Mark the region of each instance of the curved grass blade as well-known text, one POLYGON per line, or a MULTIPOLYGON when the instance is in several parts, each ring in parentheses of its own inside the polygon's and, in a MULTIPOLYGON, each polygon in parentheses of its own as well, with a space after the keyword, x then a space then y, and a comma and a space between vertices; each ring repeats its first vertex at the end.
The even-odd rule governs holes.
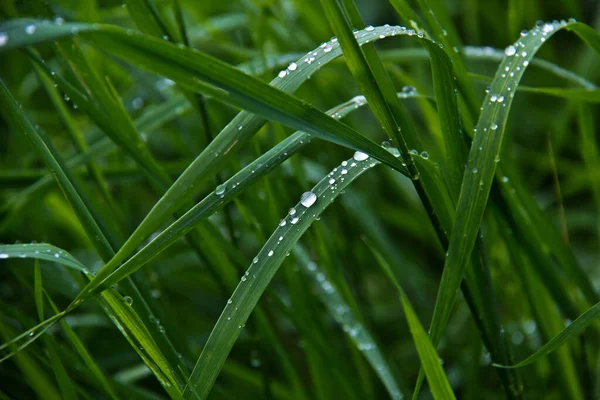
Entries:
MULTIPOLYGON (((584 88, 593 89, 597 87, 594 83, 579 75, 569 70, 563 68, 551 62, 537 58, 533 58, 530 65, 549 72, 565 80, 573 83, 584 88)), ((388 49, 380 51, 382 58, 387 61, 393 61, 397 63, 411 63, 415 61, 425 61, 429 58, 429 54, 425 49, 419 48, 401 48, 397 49, 388 49)), ((504 51, 489 47, 465 46, 462 51, 467 59, 472 60, 480 60, 500 62, 504 59, 505 55, 504 51)))
POLYGON ((394 379, 390 368, 380 348, 369 331, 354 314, 351 307, 346 303, 336 287, 325 276, 319 269, 315 263, 311 261, 306 251, 299 244, 292 250, 306 274, 311 277, 317 288, 322 302, 327 308, 329 312, 342 327, 344 331, 359 350, 363 351, 365 357, 373 369, 385 386, 392 399, 401 399, 403 396, 394 379))
MULTIPOLYGON (((201 220, 211 215, 244 190, 248 186, 268 173, 294 154, 309 142, 311 135, 303 132, 297 132, 282 141, 217 188, 205 198, 157 236, 148 244, 102 281, 99 280, 88 286, 87 292, 80 294, 79 299, 84 299, 89 297, 109 286, 115 284, 140 268, 189 231, 201 220)), ((352 111, 366 104, 366 99, 362 96, 356 96, 351 100, 336 107, 328 112, 336 118, 342 118, 352 111)), ((419 157, 420 168, 433 168, 433 164, 419 157)), ((417 97, 420 95, 401 93, 401 97, 417 97)), ((430 176, 440 179, 439 172, 437 174, 431 173, 430 176)), ((408 171, 404 169, 403 174, 408 175, 408 171)))
MULTIPOLYGON (((190 381, 201 398, 206 398, 235 342, 257 302, 291 249, 316 218, 322 213, 349 184, 366 170, 379 163, 371 157, 364 159, 365 153, 359 153, 353 158, 344 162, 315 186, 312 191, 305 194, 298 205, 290 210, 289 214, 284 218, 253 261, 241 280, 218 320, 190 377, 190 381)), ((191 387, 185 387, 184 396, 188 400, 192 395, 191 387)))
POLYGON ((490 90, 484 101, 483 108, 471 149, 467 168, 461 189, 457 210, 456 219, 445 264, 431 327, 432 343, 438 343, 449 318, 452 307, 478 232, 499 157, 505 125, 515 91, 524 72, 536 52, 547 39, 558 30, 566 27, 583 31, 582 38, 592 45, 596 50, 600 50, 596 37, 586 29, 579 26, 584 25, 576 22, 562 23, 557 22, 541 24, 532 29, 514 45, 507 47, 505 58, 499 68, 490 90))
POLYGON ((506 365, 492 364, 495 366, 501 368, 519 368, 533 363, 549 354, 582 332, 600 317, 600 303, 597 303, 576 319, 572 323, 533 354, 522 361, 514 365, 506 365))
POLYGON ((424 371, 435 399, 456 399, 435 348, 432 343, 428 334, 423 327, 408 298, 400 284, 396 278, 389 264, 377 249, 368 242, 366 242, 371 251, 375 256, 377 262, 383 270, 385 274, 395 287, 398 292, 409 328, 419 356, 424 371))
MULTIPOLYGON (((110 289, 102 292, 102 297, 105 302, 104 309, 118 328, 132 345, 132 346, 159 380, 167 392, 175 399, 180 398, 181 394, 179 390, 177 376, 140 318, 130 304, 129 299, 118 294, 116 290, 110 289)), ((17 258, 21 259, 25 258, 49 260, 77 270, 91 278, 90 272, 76 259, 67 252, 47 244, 18 244, 14 245, 0 245, 0 259, 17 258)), ((0 360, 0 362, 10 357, 25 347, 42 334, 62 317, 65 313, 59 313, 21 335, 14 338, 9 342, 2 345, 0 349, 18 341, 23 337, 30 337, 31 340, 22 345, 12 353, 0 360), (35 336, 30 335, 35 332, 35 336)))
MULTIPOLYGON (((273 120, 297 129, 301 129, 338 144, 358 150, 362 149, 393 168, 402 168, 400 162, 373 142, 353 129, 332 119, 314 107, 234 68, 221 61, 199 52, 184 47, 180 47, 153 37, 128 31, 109 25, 89 25, 82 29, 81 24, 69 24, 58 25, 47 21, 35 21, 18 19, 1 24, 0 29, 6 32, 8 39, 1 49, 9 49, 57 39, 55 29, 63 36, 70 36, 76 34, 97 46, 153 72, 166 76, 191 90, 195 90, 214 97, 226 103, 249 110, 273 120), (32 35, 16 35, 32 24, 37 28, 32 35), (21 40, 23 36, 33 40, 21 40)), ((297 67, 287 68, 292 73, 297 67)))
POLYGON ((58 154, 49 141, 39 132, 34 127, 2 81, 0 81, 0 101, 8 115, 24 134, 28 136, 44 160, 50 172, 57 181, 81 222, 88 236, 101 256, 110 259, 113 251, 109 244, 107 239, 90 212, 86 200, 80 196, 81 190, 77 185, 70 172, 64 165, 58 154))

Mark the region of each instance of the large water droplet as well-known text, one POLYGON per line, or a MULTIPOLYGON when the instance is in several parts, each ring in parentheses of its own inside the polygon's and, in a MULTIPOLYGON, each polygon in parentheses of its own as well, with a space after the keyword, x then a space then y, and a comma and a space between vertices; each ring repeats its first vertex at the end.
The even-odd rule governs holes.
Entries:
POLYGON ((29 35, 31 35, 36 31, 37 27, 35 25, 31 24, 25 27, 25 33, 29 35))
POLYGON ((225 183, 220 185, 218 185, 215 190, 215 194, 220 196, 224 194, 226 187, 225 183))
POLYGON ((369 157, 368 154, 364 153, 360 151, 356 151, 353 156, 354 160, 358 161, 362 161, 367 159, 369 157))
POLYGON ((288 65, 288 70, 293 71, 295 71, 297 68, 297 64, 294 62, 293 62, 288 65))
POLYGON ((133 299, 129 296, 124 296, 123 299, 126 304, 130 306, 133 304, 133 299))
POLYGON ((301 199, 300 201, 303 206, 307 208, 311 206, 316 202, 317 198, 316 194, 310 191, 302 194, 301 199))
POLYGON ((515 55, 516 51, 516 50, 515 46, 511 45, 509 45, 509 46, 505 48, 505 52, 506 56, 511 56, 515 55))

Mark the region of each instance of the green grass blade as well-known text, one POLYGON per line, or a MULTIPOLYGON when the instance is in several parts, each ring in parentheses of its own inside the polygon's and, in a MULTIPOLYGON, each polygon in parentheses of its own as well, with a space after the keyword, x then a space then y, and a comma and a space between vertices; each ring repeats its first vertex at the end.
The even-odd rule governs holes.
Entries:
MULTIPOLYGON (((130 275, 192 229, 198 222, 212 214, 240 193, 251 184, 268 173, 294 154, 308 143, 311 136, 303 132, 296 132, 277 145, 222 184, 217 187, 214 192, 205 198, 157 236, 146 246, 128 260, 118 269, 101 280, 96 275, 96 280, 91 283, 86 290, 80 294, 79 299, 86 298, 117 282, 130 275)), ((328 112, 337 118, 341 118, 367 103, 363 96, 358 96, 328 112)), ((423 161, 424 165, 431 169, 430 163, 423 161)), ((405 169, 404 173, 409 174, 405 169)))
MULTIPOLYGON (((86 37, 96 45, 112 53, 152 71, 168 77, 190 89, 199 91, 233 105, 244 108, 289 126, 307 131, 338 144, 369 153, 394 168, 402 168, 401 163, 374 143, 353 129, 332 119, 313 107, 293 97, 239 71, 225 63, 199 52, 173 45, 168 42, 107 25, 92 25, 83 27, 79 24, 69 24, 57 25, 47 21, 12 20, 0 26, 1 30, 6 31, 9 38, 3 49, 8 49, 44 42, 77 33, 81 37, 86 37), (36 38, 36 42, 19 39, 24 36, 15 34, 33 23, 37 26, 35 32, 28 37, 36 38)), ((288 70, 292 72, 296 70, 296 66, 288 70)))
POLYGON ((519 368, 533 363, 544 357, 554 351, 585 330, 585 329, 596 321, 600 315, 600 303, 597 303, 576 319, 572 323, 534 353, 515 365, 500 365, 494 364, 494 366, 502 368, 519 368))
POLYGON ((435 399, 454 399, 456 398, 441 364, 435 348, 432 343, 428 334, 425 330, 413 308, 403 289, 396 278, 390 266, 380 253, 371 245, 371 244, 367 244, 385 274, 395 287, 398 293, 411 334, 419 355, 420 360, 430 386, 433 395, 435 399))
POLYGON ((55 178, 81 221, 88 236, 98 251, 100 255, 110 258, 112 251, 104 234, 94 219, 87 206, 85 201, 80 195, 81 191, 78 187, 69 171, 65 167, 58 154, 49 141, 35 129, 33 124, 29 120, 1 80, 0 82, 0 100, 9 116, 18 127, 23 132, 27 135, 43 158, 50 172, 55 178))
MULTIPOLYGON (((452 234, 431 326, 432 343, 437 344, 446 325, 469 258, 475 242, 476 237, 483 215, 500 152, 504 130, 516 87, 534 54, 553 33, 566 26, 575 27, 582 24, 572 22, 564 24, 556 23, 547 23, 534 28, 520 40, 506 49, 507 56, 501 64, 489 92, 486 97, 473 142, 457 208, 456 221, 452 234)), ((586 29, 584 34, 592 36, 589 40, 595 39, 586 29)))
MULTIPOLYGON (((377 164, 376 160, 369 158, 362 160, 358 156, 345 162, 315 186, 309 194, 285 217, 253 261, 241 280, 216 324, 189 379, 202 399, 208 394, 237 338, 260 297, 290 250, 315 219, 350 183, 367 169, 377 164), (333 184, 329 183, 333 179, 333 184)), ((192 392, 188 386, 183 394, 187 398, 191 398, 192 392)))
POLYGON ((294 254, 298 259, 305 273, 310 276, 318 289, 318 293, 329 312, 343 329, 350 339, 363 354, 367 359, 373 369, 385 386, 389 394, 392 399, 401 399, 403 396, 394 379, 390 368, 381 349, 369 331, 354 314, 350 306, 346 303, 334 284, 331 283, 319 269, 315 263, 311 261, 305 249, 298 245, 293 250, 294 254))

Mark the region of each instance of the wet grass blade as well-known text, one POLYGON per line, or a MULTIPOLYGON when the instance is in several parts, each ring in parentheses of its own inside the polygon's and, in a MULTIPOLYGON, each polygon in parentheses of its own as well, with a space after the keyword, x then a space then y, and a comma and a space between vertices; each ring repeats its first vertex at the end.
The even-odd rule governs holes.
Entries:
POLYGON ((19 129, 27 135, 43 158, 50 172, 55 178, 81 221, 88 236, 93 243, 100 254, 107 258, 111 258, 112 250, 104 234, 89 211, 86 201, 79 195, 81 191, 78 187, 69 170, 65 168, 64 164, 50 142, 39 132, 34 127, 19 105, 10 93, 4 83, 0 81, 0 99, 6 112, 19 129))
MULTIPOLYGON (((367 169, 377 164, 376 160, 359 155, 343 163, 314 187, 311 192, 306 192, 301 200, 280 223, 245 273, 218 320, 190 377, 190 381, 201 398, 206 398, 235 342, 259 299, 288 253, 311 224, 340 193, 355 179, 367 169)), ((192 398, 192 389, 188 386, 184 393, 185 398, 192 398)))
POLYGON ((458 204, 456 219, 445 264, 431 327, 432 342, 437 344, 448 321, 452 307, 466 267, 466 262, 470 256, 483 215, 500 152, 504 129, 516 87, 531 59, 547 38, 560 29, 567 27, 584 31, 583 38, 597 47, 597 38, 586 29, 575 28, 583 24, 572 22, 567 23, 546 23, 536 27, 514 45, 507 47, 506 52, 507 56, 500 65, 498 72, 484 101, 483 109, 471 149, 458 204))
POLYGON ((533 363, 544 357, 557 349, 584 331, 585 329, 596 321, 600 315, 600 303, 597 303, 571 323, 568 327, 563 330, 533 354, 514 365, 502 365, 494 364, 494 366, 502 368, 519 368, 533 363))
POLYGON ((351 308, 344 300, 337 288, 335 284, 329 281, 314 262, 311 261, 305 249, 297 244, 293 251, 304 271, 311 278, 318 290, 318 294, 330 313, 341 326, 350 339, 363 354, 367 359, 373 369, 385 386, 389 394, 392 399, 399 399, 403 397, 394 378, 391 370, 380 347, 374 339, 372 333, 360 321, 354 314, 351 308))
MULTIPOLYGON (((377 145, 353 129, 330 118, 316 108, 239 71, 225 63, 202 53, 170 44, 166 41, 107 25, 62 24, 58 25, 47 21, 11 20, 0 27, 8 35, 9 39, 2 49, 16 48, 37 43, 41 43, 76 34, 109 52, 151 71, 168 77, 191 90, 195 90, 216 98, 226 103, 248 110, 297 129, 301 129, 338 144, 367 152, 394 168, 402 168, 401 163, 377 145), (14 35, 32 24, 36 26, 34 34, 27 36, 34 40, 22 40, 24 35, 14 35)), ((298 66, 293 66, 289 71, 294 72, 298 66)))
POLYGON ((390 266, 380 253, 371 245, 371 244, 367 244, 385 274, 395 287, 398 292, 402 305, 405 317, 409 326, 413 341, 417 349, 422 366, 430 386, 433 395, 435 399, 454 399, 456 398, 445 373, 436 350, 431 341, 429 336, 420 321, 403 289, 396 278, 390 266))

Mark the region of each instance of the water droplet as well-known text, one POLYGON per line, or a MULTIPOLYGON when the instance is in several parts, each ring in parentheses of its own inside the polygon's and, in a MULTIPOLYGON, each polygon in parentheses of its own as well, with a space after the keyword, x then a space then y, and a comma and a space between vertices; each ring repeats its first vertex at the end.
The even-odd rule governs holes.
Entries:
POLYGON ((2 32, 0 32, 0 47, 5 45, 8 41, 8 35, 6 33, 2 32))
POLYGON ((347 169, 342 169, 341 173, 342 175, 346 175, 348 173, 347 169))
POLYGON ((476 167, 475 166, 472 170, 473 173, 476 174, 478 173, 478 168, 476 167))
POLYGON ((370 32, 374 30, 374 27, 370 25, 371 26, 367 26, 365 29, 365 31, 370 32))
POLYGON ((542 34, 547 35, 545 34, 549 33, 554 30, 554 26, 550 23, 547 23, 543 25, 542 30, 542 34))
POLYGON ((25 27, 25 33, 29 35, 31 35, 35 32, 37 27, 35 25, 31 24, 25 27))
POLYGON ((130 306, 133 304, 133 299, 129 296, 124 296, 123 299, 126 304, 130 306))
POLYGON ((297 64, 294 62, 293 62, 288 65, 288 70, 293 71, 295 71, 297 68, 297 64))
POLYGON ((268 253, 268 257, 272 257, 274 253, 273 249, 272 251, 271 249, 268 253))
POLYGON ((305 207, 310 207, 316 202, 317 198, 316 194, 310 191, 302 194, 300 202, 305 207))
POLYGON ((505 48, 505 52, 506 56, 511 56, 515 55, 516 51, 516 50, 515 46, 511 45, 509 45, 509 46, 505 48))
POLYGON ((295 208, 291 208, 289 211, 289 215, 292 216, 296 213, 296 209, 295 208))
POLYGON ((496 130, 498 128, 498 124, 494 123, 491 127, 491 130, 496 130))
POLYGON ((227 304, 230 304, 228 305, 232 304, 232 299, 231 298, 227 300, 227 304))
POLYGON ((59 258, 61 256, 57 253, 55 253, 54 256, 55 258, 59 258))
POLYGON ((283 227, 284 226, 286 225, 286 221, 283 219, 282 219, 279 224, 279 226, 283 227))
POLYGON ((505 176, 503 177, 502 178, 502 182, 507 183, 509 182, 509 178, 505 176))
POLYGON ((8 259, 9 257, 10 256, 6 253, 0 253, 0 259, 8 259))
POLYGON ((334 184, 336 180, 334 178, 330 178, 329 180, 329 184, 333 185, 334 184))
POLYGON ((284 78, 287 74, 288 73, 284 70, 283 70, 279 72, 278 75, 279 78, 284 78))
POLYGON ((363 161, 367 159, 369 157, 368 154, 358 151, 356 151, 353 156, 354 160, 359 161, 363 161))
POLYGON ((429 154, 425 151, 424 151, 420 153, 420 155, 423 159, 427 159, 429 158, 429 154))
POLYGON ((290 221, 292 225, 295 225, 299 220, 299 218, 297 217, 295 217, 290 221))
POLYGON ((348 165, 348 163, 345 159, 341 164, 343 167, 344 165, 344 167, 348 165))
POLYGON ((257 262, 259 261, 258 257, 255 257, 253 260, 253 264, 259 263, 257 262))
POLYGON ((64 23, 64 19, 61 17, 56 17, 54 21, 54 23, 58 25, 62 25, 64 23))
POLYGON ((226 187, 225 183, 220 185, 218 185, 215 190, 215 194, 220 196, 224 194, 226 187))
POLYGON ((410 85, 407 85, 402 88, 402 93, 405 94, 412 94, 416 93, 416 89, 415 87, 410 85))

